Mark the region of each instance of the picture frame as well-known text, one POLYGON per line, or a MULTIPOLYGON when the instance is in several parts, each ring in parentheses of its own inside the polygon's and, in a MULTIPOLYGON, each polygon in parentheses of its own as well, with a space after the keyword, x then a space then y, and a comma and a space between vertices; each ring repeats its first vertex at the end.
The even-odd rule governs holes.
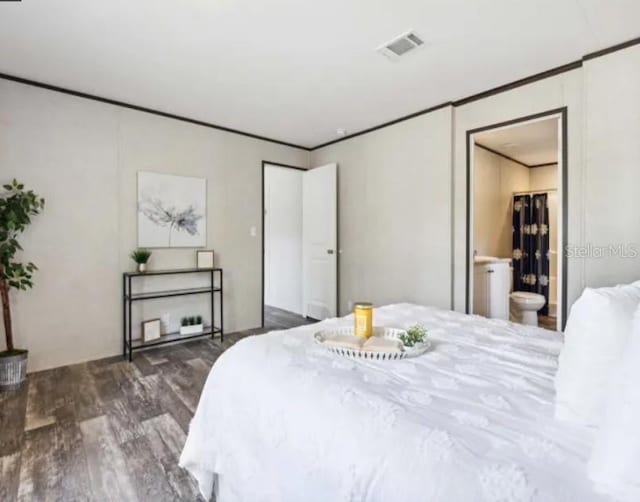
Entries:
POLYGON ((143 342, 147 342, 155 340, 160 338, 161 334, 161 321, 160 317, 155 319, 147 320, 142 322, 141 330, 143 342))
POLYGON ((138 247, 151 249, 158 248, 205 248, 207 240, 207 179, 193 177, 143 171, 137 171, 137 219, 138 247))
POLYGON ((196 267, 199 269, 210 269, 214 268, 214 250, 196 250, 196 267))

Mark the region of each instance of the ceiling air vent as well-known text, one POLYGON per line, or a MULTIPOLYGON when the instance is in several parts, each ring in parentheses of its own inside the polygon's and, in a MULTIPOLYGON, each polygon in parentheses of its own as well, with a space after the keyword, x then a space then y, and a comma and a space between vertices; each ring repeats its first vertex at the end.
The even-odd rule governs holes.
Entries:
POLYGON ((410 52, 424 45, 424 41, 413 31, 410 31, 399 36, 377 48, 377 51, 389 58, 389 59, 396 60, 410 52))

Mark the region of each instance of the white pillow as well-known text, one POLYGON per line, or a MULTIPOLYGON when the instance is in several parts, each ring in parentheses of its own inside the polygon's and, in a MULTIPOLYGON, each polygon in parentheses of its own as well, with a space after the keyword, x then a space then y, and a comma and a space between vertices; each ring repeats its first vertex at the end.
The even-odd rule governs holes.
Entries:
POLYGON ((626 501, 640 501, 640 434, 638 430, 640 423, 640 306, 635 312, 632 332, 624 351, 622 361, 612 374, 611 383, 606 401, 606 409, 599 429, 596 435, 593 449, 588 468, 590 477, 596 484, 597 489, 626 501))
POLYGON ((584 425, 597 426, 603 416, 605 394, 611 372, 622 356, 623 349, 631 331, 633 314, 640 302, 640 281, 630 285, 593 289, 588 287, 573 306, 565 331, 565 341, 559 359, 559 369, 555 377, 556 400, 555 412, 556 418, 584 425))

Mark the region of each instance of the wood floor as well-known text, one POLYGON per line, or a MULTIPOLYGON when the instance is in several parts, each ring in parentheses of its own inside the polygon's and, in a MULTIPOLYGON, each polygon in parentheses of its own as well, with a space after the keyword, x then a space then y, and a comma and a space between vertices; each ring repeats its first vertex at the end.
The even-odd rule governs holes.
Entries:
POLYGON ((315 322, 312 320, 308 320, 297 314, 275 307, 266 305, 264 312, 264 325, 265 329, 271 330, 286 329, 290 327, 315 322))
POLYGON ((308 322, 299 316, 276 310, 269 310, 264 328, 225 336, 224 343, 207 339, 135 353, 133 364, 116 357, 29 374, 26 384, 18 391, 0 393, 0 501, 151 501, 202 500, 192 479, 178 464, 189 423, 195 411, 203 384, 213 363, 224 350, 243 337, 271 330, 296 326, 308 322))
POLYGON ((556 317, 546 316, 538 314, 538 322, 539 326, 549 330, 556 331, 557 329, 557 321, 556 317))

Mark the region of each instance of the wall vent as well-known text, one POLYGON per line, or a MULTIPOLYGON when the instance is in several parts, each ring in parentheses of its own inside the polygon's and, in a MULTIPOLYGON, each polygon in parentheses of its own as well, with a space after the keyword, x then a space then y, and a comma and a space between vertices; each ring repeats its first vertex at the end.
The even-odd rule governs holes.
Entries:
POLYGON ((424 45, 424 41, 413 31, 409 31, 380 46, 375 50, 392 60, 396 60, 417 49, 424 45))

